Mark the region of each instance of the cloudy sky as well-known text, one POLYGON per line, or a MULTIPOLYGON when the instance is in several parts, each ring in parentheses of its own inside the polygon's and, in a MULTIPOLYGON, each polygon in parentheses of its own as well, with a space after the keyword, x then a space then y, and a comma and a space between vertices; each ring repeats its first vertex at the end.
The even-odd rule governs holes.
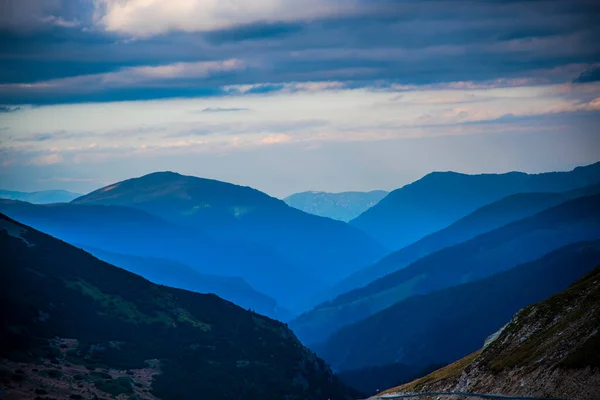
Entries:
POLYGON ((600 160, 600 3, 596 0, 302 0, 1 0, 0 5, 0 188, 19 190, 66 189, 85 192, 105 184, 159 170, 170 170, 252 186, 278 197, 302 190, 340 191, 397 188, 433 170, 453 170, 470 173, 487 172, 563 170, 600 160))

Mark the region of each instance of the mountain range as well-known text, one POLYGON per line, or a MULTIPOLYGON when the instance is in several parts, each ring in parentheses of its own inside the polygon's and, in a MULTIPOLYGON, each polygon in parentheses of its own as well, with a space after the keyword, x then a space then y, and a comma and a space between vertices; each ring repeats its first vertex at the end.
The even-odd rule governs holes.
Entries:
POLYGON ((562 192, 598 183, 600 174, 600 162, 588 166, 576 168, 568 172, 556 172, 537 174, 528 174, 517 172, 498 174, 467 175, 454 172, 434 172, 417 181, 391 192, 377 204, 349 223, 363 230, 390 250, 398 250, 426 236, 447 226, 478 208, 512 194, 538 192, 562 192))
POLYGON ((350 192, 332 193, 313 191, 303 192, 294 194, 285 198, 284 201, 290 206, 311 214, 317 215, 347 222, 357 217, 365 211, 375 205, 389 193, 381 190, 366 192, 350 192))
POLYGON ((31 192, 22 192, 16 191, 0 190, 0 199, 18 200, 38 204, 45 204, 69 202, 76 198, 81 196, 81 194, 71 192, 64 190, 51 190, 31 192))
POLYGON ((342 385, 323 361, 301 345, 292 332, 281 323, 243 309, 214 295, 206 295, 156 285, 136 275, 110 265, 77 248, 0 215, 0 247, 3 257, 3 267, 0 271, 0 361, 0 383, 7 398, 32 398, 45 396, 63 399, 103 398, 170 399, 311 399, 318 400, 326 398, 343 400, 355 398, 359 395, 342 385))
POLYGON ((347 326, 332 335, 326 342, 314 347, 318 354, 331 364, 334 370, 348 370, 397 363, 409 365, 414 373, 431 365, 447 364, 479 349, 484 339, 502 327, 515 312, 528 305, 542 300, 564 289, 600 264, 600 240, 567 245, 536 260, 481 280, 454 286, 427 294, 413 296, 353 325, 347 326), (452 345, 448 346, 448 338, 452 338, 452 345))
POLYGON ((309 214, 288 206, 284 202, 254 189, 218 181, 187 176, 169 172, 159 172, 113 184, 76 199, 71 203, 81 205, 106 205, 131 207, 175 223, 200 229, 216 238, 256 243, 273 248, 289 263, 300 267, 326 284, 333 284, 354 272, 374 262, 385 254, 385 249, 362 231, 342 222, 309 214))
POLYGON ((175 288, 184 289, 200 293, 211 294, 217 294, 222 298, 261 314, 282 321, 286 321, 293 317, 291 313, 278 305, 274 299, 255 290, 243 278, 205 274, 201 273, 187 265, 173 260, 112 253, 94 248, 84 247, 85 251, 106 262, 141 276, 155 283, 175 288))
POLYGON ((376 263, 353 274, 336 285, 332 291, 335 296, 359 287, 363 287, 377 279, 403 268, 413 262, 438 250, 463 242, 481 234, 501 227, 507 224, 533 215, 548 208, 578 197, 600 193, 600 183, 565 192, 553 193, 522 193, 511 195, 481 207, 443 229, 429 235, 399 250, 388 255, 376 263))
POLYGON ((570 243, 600 238, 600 195, 591 195, 571 200, 553 207, 527 218, 516 221, 456 245, 442 249, 417 260, 406 267, 381 278, 364 287, 343 294, 328 302, 321 304, 311 311, 300 316, 290 323, 302 342, 310 344, 322 341, 338 329, 368 317, 398 302, 415 295, 425 294, 447 287, 478 280, 502 271, 508 270, 522 263, 534 260, 553 250, 570 243))
MULTIPOLYGON (((271 248, 248 242, 220 240, 215 239, 199 229, 176 224, 136 209, 126 207, 68 204, 35 205, 18 201, 0 200, 0 212, 35 228, 72 244, 109 253, 175 261, 189 266, 200 274, 243 278, 255 289, 275 299, 282 308, 293 308, 304 296, 309 297, 310 293, 294 291, 299 285, 317 290, 321 286, 305 272, 289 264, 271 248)), ((243 299, 241 291, 238 304, 245 308, 253 308, 257 305, 254 298, 243 299)), ((186 279, 165 271, 162 277, 182 281, 186 279)), ((219 291, 215 294, 227 296, 219 291)), ((162 284, 168 281, 155 281, 162 284)))
MULTIPOLYGON (((541 381, 555 382, 537 362, 569 380, 578 380, 562 363, 571 356, 559 354, 564 343, 543 335, 526 348, 518 348, 515 334, 524 341, 543 328, 554 326, 543 311, 538 324, 531 305, 563 290, 600 263, 600 162, 571 171, 531 175, 521 173, 469 175, 436 172, 390 193, 300 193, 282 201, 249 187, 169 172, 158 172, 118 182, 66 202, 42 204, 6 199, 0 201, 0 249, 3 255, 0 288, 2 326, 0 340, 0 396, 66 399, 70 396, 152 400, 177 398, 354 399, 414 380, 420 383, 392 390, 404 392, 441 389, 496 390, 502 394, 517 393, 513 374, 538 374, 541 381), (509 327, 523 319, 536 328, 509 327), (499 374, 509 383, 503 387, 494 377, 499 374)), ((577 327, 548 332, 585 343, 596 334, 581 315, 588 305, 594 322, 595 305, 569 289, 562 294, 558 317, 577 327), (565 304, 573 301, 574 316, 565 304)), ((582 355, 593 351, 587 343, 574 367, 588 384, 597 367, 582 355)), ((561 393, 545 385, 543 396, 561 393)), ((582 287, 594 298, 589 278, 582 287)), ((570 394, 583 398, 581 393, 565 385, 570 394)))

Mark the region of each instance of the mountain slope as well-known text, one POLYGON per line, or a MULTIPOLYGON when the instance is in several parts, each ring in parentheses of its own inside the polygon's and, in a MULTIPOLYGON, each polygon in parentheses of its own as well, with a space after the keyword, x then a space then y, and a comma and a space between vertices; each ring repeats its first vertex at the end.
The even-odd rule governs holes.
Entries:
POLYGON ((213 295, 204 295, 156 285, 138 276, 100 261, 86 252, 15 222, 2 215, 0 219, 0 248, 3 255, 3 267, 0 271, 0 363, 1 367, 0 386, 7 398, 30 398, 32 391, 55 398, 113 397, 120 394, 143 399, 230 399, 234 398, 295 399, 349 398, 346 391, 321 360, 305 349, 283 324, 244 310, 213 295))
POLYGON ((167 259, 144 257, 113 253, 97 249, 85 247, 84 250, 105 262, 141 276, 155 283, 167 286, 206 294, 210 293, 215 294, 222 298, 266 316, 281 321, 287 321, 291 316, 290 312, 278 306, 275 300, 255 290, 242 278, 202 274, 187 265, 167 259))
POLYGON ((384 394, 395 394, 438 391, 454 391, 554 398, 566 398, 574 400, 600 399, 600 333, 598 329, 600 325, 600 268, 599 266, 566 290, 539 303, 527 307, 516 314, 495 340, 480 352, 470 355, 445 368, 410 383, 388 390, 384 394))
POLYGON ((383 248, 363 232, 342 222, 308 214, 288 206, 282 201, 271 197, 257 190, 218 181, 182 175, 170 172, 159 172, 111 185, 74 200, 74 204, 114 205, 132 207, 186 226, 198 227, 213 236, 230 240, 253 241, 276 249, 288 262, 301 266, 308 272, 323 279, 327 283, 332 284, 361 268, 373 262, 384 254, 383 248))
POLYGON ((410 365, 415 372, 432 364, 446 364, 478 349, 485 338, 495 332, 521 308, 544 299, 564 289, 600 264, 600 240, 569 245, 532 262, 524 264, 510 270, 478 281, 456 286, 420 296, 414 296, 353 325, 344 328, 333 335, 322 345, 316 347, 317 353, 330 363, 334 369, 343 370, 395 363, 410 365))
POLYGON ((480 279, 511 268, 522 263, 534 260, 553 250, 570 243, 600 238, 600 194, 572 200, 546 210, 533 216, 514 222, 457 245, 440 250, 416 261, 405 268, 383 277, 364 287, 343 294, 331 301, 320 305, 311 311, 300 316, 290 324, 303 343, 312 343, 323 340, 329 335, 343 326, 359 321, 411 296, 427 293, 447 287, 480 279))
POLYGON ((16 191, 0 190, 0 198, 4 199, 24 201, 37 204, 47 204, 54 203, 69 202, 82 195, 80 194, 62 190, 51 190, 32 192, 22 192, 16 191))
POLYGON ((389 193, 385 191, 378 190, 367 192, 346 192, 338 193, 316 192, 312 191, 297 193, 285 198, 284 201, 290 206, 311 214, 343 221, 347 222, 357 217, 365 211, 376 204, 389 193))
MULTIPOLYGON (((172 223, 138 210, 124 207, 70 204, 37 205, 0 199, 0 212, 69 243, 102 250, 114 253, 173 260, 187 265, 204 274, 244 278, 253 288, 272 297, 284 307, 296 312, 302 309, 296 308, 311 295, 311 290, 318 291, 321 287, 319 281, 312 278, 302 269, 288 263, 270 248, 247 242, 220 240, 214 239, 201 230, 172 223), (298 291, 299 287, 306 290, 298 291)), ((243 308, 251 308, 253 303, 242 303, 243 308)))
POLYGON ((527 174, 515 172, 500 174, 467 175, 453 172, 438 172, 432 173, 413 183, 393 191, 375 206, 371 208, 350 223, 366 232, 389 249, 399 249, 429 234, 441 229, 478 208, 512 194, 532 192, 562 192, 594 184, 600 182, 600 162, 589 166, 576 168, 569 172, 556 172, 540 174, 527 174))
POLYGON ((336 285, 332 292, 336 295, 364 286, 379 278, 396 271, 425 256, 446 247, 454 245, 470 239, 478 235, 500 227, 507 224, 530 216, 571 199, 600 193, 600 183, 566 192, 556 193, 521 193, 508 196, 478 209, 447 227, 437 232, 433 233, 402 249, 390 254, 374 264, 353 274, 336 285))

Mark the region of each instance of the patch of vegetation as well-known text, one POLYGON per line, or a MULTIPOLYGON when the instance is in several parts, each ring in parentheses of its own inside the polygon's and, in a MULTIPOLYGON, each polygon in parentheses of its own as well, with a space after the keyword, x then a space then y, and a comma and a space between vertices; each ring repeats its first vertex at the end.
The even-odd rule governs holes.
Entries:
POLYGON ((424 377, 400 386, 382 392, 382 394, 397 392, 418 392, 422 390, 424 386, 448 379, 455 378, 461 375, 464 369, 467 367, 480 355, 481 351, 477 351, 457 361, 431 373, 424 377))
POLYGON ((128 377, 121 377, 116 379, 108 379, 95 382, 95 387, 104 392, 110 394, 114 396, 118 396, 121 394, 132 394, 134 393, 131 379, 128 377))
POLYGON ((124 300, 121 296, 108 294, 103 292, 99 289, 86 281, 80 280, 75 281, 65 281, 66 286, 72 289, 78 290, 83 294, 88 296, 100 303, 102 309, 98 311, 100 315, 115 315, 127 322, 135 324, 141 323, 146 324, 162 323, 168 326, 173 321, 164 313, 159 313, 153 317, 140 312, 136 306, 131 302, 124 300))

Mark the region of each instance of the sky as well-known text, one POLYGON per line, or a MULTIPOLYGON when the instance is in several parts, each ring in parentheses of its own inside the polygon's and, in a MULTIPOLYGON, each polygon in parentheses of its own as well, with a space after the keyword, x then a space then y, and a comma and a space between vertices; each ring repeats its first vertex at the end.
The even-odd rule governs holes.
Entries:
POLYGON ((176 0, 3 0, 0 4, 0 188, 25 191, 63 189, 82 192, 155 171, 168 170, 255 187, 279 198, 305 189, 329 191, 395 189, 430 172, 451 170, 468 173, 497 173, 518 170, 533 173, 568 169, 600 160, 600 16, 598 0, 443 0, 176 0))

